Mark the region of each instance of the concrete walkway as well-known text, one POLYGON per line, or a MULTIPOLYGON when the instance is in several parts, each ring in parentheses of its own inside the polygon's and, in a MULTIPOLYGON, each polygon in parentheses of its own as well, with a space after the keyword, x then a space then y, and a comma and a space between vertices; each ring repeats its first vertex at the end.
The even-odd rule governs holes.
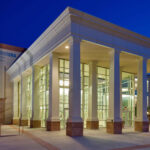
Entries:
POLYGON ((150 150, 150 133, 141 133, 135 132, 131 129, 124 129, 122 135, 116 135, 106 134, 105 129, 95 130, 89 130, 85 129, 84 132, 84 136, 82 137, 78 137, 72 138, 65 135, 65 130, 58 131, 48 132, 43 128, 37 129, 30 129, 26 127, 23 128, 23 133, 21 127, 21 135, 19 135, 18 128, 18 126, 2 126, 2 135, 0 138, 0 150, 17 150, 15 149, 22 150, 150 150))

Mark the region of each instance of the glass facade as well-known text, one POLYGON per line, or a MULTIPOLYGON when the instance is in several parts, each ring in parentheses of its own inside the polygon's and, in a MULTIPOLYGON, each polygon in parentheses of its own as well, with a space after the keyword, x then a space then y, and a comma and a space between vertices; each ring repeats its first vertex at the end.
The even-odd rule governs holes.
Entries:
POLYGON ((41 127, 45 127, 46 125, 46 120, 48 116, 48 105, 49 89, 49 65, 47 65, 43 67, 40 69, 40 80, 39 84, 40 90, 40 113, 41 123, 41 127))
POLYGON ((133 126, 134 122, 135 110, 135 99, 134 94, 135 90, 134 85, 134 74, 130 74, 130 73, 123 72, 122 75, 122 120, 123 120, 125 124, 123 124, 127 127, 129 127, 133 126))
MULTIPOLYGON (((59 62, 59 101, 60 105, 59 109, 60 115, 60 120, 61 128, 65 128, 67 119, 69 114, 68 115, 69 111, 69 61, 67 60, 60 59, 59 62)), ((84 125, 86 128, 86 122, 88 111, 88 95, 89 77, 89 65, 85 64, 81 64, 81 115, 84 121, 84 125)))
POLYGON ((106 125, 106 121, 108 117, 109 101, 109 87, 108 89, 109 85, 109 69, 104 68, 100 67, 97 67, 97 109, 98 113, 99 125, 101 127, 105 127, 106 125))
MULTIPOLYGON (((135 98, 136 100, 135 87, 136 87, 135 83, 134 74, 126 73, 127 72, 122 72, 122 120, 124 121, 124 125, 127 126, 133 126, 133 123, 136 112, 136 105, 135 98)), ((106 125, 106 120, 108 119, 109 103, 109 69, 97 66, 97 110, 99 122, 99 126, 101 127, 105 127, 106 125)), ((65 128, 66 126, 66 122, 68 118, 69 114, 69 60, 59 59, 59 109, 60 125, 61 129, 65 128)), ((46 120, 48 117, 48 109, 49 87, 49 65, 44 65, 46 66, 41 67, 40 72, 39 86, 40 98, 40 110, 41 126, 44 127, 46 126, 46 120)), ((88 110, 89 88, 89 66, 88 64, 80 63, 81 75, 81 116, 84 122, 84 127, 86 127, 86 121, 88 117, 88 110)), ((28 125, 30 125, 30 121, 32 110, 32 106, 31 108, 32 102, 32 79, 31 75, 28 75, 26 81, 26 93, 27 107, 28 125)), ((18 115, 19 117, 20 107, 20 80, 18 83, 18 115)))
MULTIPOLYGON (((149 98, 149 94, 147 94, 147 109, 150 109, 149 98)), ((147 93, 149 93, 149 88, 150 90, 149 83, 149 78, 147 81, 147 93)))
POLYGON ((89 89, 89 65, 87 64, 81 64, 81 116, 84 122, 84 127, 86 127, 86 121, 88 117, 88 105, 89 89))
MULTIPOLYGON (((106 127, 106 121, 108 117, 109 103, 109 69, 100 67, 97 67, 97 86, 98 104, 97 102, 98 108, 98 112, 99 126, 102 127, 106 127)), ((124 121, 124 125, 127 126, 133 126, 134 116, 135 112, 135 102, 134 91, 135 93, 134 84, 134 75, 129 73, 123 72, 122 75, 122 120, 124 121)))
POLYGON ((69 61, 61 59, 59 61, 59 110, 60 122, 60 126, 62 129, 65 128, 67 119, 68 119, 69 111, 69 61))
MULTIPOLYGON (((97 67, 97 104, 99 124, 100 127, 105 127, 106 125, 106 121, 108 117, 109 103, 109 69, 101 67, 97 67)), ((68 104, 69 96, 69 61, 67 60, 60 59, 59 62, 59 90, 60 108, 59 106, 60 112, 60 116, 61 128, 65 128, 67 119, 68 118, 69 108, 69 102, 68 104)), ((134 105, 135 107, 134 100, 134 75, 132 74, 127 73, 123 72, 122 75, 122 118, 125 123, 124 125, 127 126, 131 126, 133 125, 134 115, 134 105)), ((84 127, 86 127, 86 122, 88 115, 88 99, 89 79, 89 65, 87 64, 81 64, 81 116, 84 122, 84 127)))
POLYGON ((30 120, 32 113, 32 81, 31 77, 32 79, 31 75, 30 75, 26 77, 26 95, 27 107, 26 105, 27 109, 27 114, 28 120, 28 124, 30 127, 30 120))
POLYGON ((21 91, 21 82, 19 80, 18 85, 18 117, 20 117, 20 103, 21 91))

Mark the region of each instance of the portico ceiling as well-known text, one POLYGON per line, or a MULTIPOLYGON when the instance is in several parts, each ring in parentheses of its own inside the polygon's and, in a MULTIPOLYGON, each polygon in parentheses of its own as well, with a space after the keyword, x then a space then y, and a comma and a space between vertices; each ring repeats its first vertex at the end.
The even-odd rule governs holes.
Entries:
MULTIPOLYGON (((99 66, 109 68, 109 62, 110 52, 112 49, 112 48, 101 45, 100 45, 85 41, 82 41, 81 44, 81 62, 85 63, 89 63, 91 61, 97 61, 97 62, 99 66)), ((137 74, 138 60, 140 57, 136 55, 122 51, 120 55, 120 67, 122 71, 133 73, 137 74)), ((66 42, 62 44, 53 51, 58 54, 58 57, 64 59, 68 59, 69 61, 69 48, 64 48, 69 45, 67 41, 66 42)), ((46 56, 36 64, 42 66, 49 63, 49 56, 46 56)), ((150 71, 150 61, 148 61, 148 66, 147 68, 149 73, 150 71)))

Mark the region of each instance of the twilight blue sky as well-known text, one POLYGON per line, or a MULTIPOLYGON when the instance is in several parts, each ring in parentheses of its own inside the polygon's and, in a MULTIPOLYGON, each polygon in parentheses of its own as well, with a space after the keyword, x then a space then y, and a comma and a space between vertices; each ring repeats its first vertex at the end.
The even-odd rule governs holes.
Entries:
POLYGON ((4 43, 18 46, 28 48, 36 39, 58 16, 67 6, 70 6, 95 16, 128 29, 146 36, 150 38, 150 0, 0 0, 0 43, 4 43))

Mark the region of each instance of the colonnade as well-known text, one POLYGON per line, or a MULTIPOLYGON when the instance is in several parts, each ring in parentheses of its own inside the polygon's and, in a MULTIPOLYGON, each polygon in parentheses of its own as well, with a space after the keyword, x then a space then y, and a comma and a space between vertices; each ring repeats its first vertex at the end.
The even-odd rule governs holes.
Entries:
MULTIPOLYGON (((83 121, 81 117, 81 104, 80 79, 80 48, 81 40, 77 37, 72 36, 69 40, 70 53, 69 62, 70 60, 69 77, 69 116, 66 125, 66 135, 73 136, 83 136, 83 121)), ((121 134, 122 132, 121 105, 121 94, 120 62, 120 51, 113 48, 109 54, 110 58, 110 68, 109 91, 109 112, 108 119, 106 124, 107 132, 114 134, 121 134)), ((47 123, 46 128, 49 131, 53 131, 60 130, 59 107, 59 87, 58 64, 58 57, 55 53, 51 52, 49 57, 50 59, 49 64, 50 68, 49 75, 49 107, 47 123)), ((137 75, 138 79, 138 87, 137 91, 138 95, 137 100, 137 116, 135 119, 135 131, 148 132, 149 130, 149 123, 147 117, 147 59, 140 56, 138 63, 138 71, 137 75)), ((96 60, 89 63, 90 72, 89 89, 88 111, 87 128, 92 129, 98 129, 99 123, 97 113, 97 87, 96 60)), ((39 111, 40 99, 38 95, 39 91, 39 74, 40 68, 36 65, 32 67, 32 114, 30 122, 30 127, 40 127, 40 118, 39 111)), ((21 88, 20 105, 20 116, 19 114, 20 124, 24 125, 28 122, 24 112, 26 111, 25 107, 26 103, 22 101, 24 101, 24 96, 23 91, 24 93, 23 84, 24 84, 23 75, 21 75, 20 90, 21 88)), ((16 95, 16 82, 14 82, 14 99, 16 95)), ((17 114, 14 109, 14 122, 15 122, 17 114)), ((16 105, 16 102, 13 103, 16 105)))

